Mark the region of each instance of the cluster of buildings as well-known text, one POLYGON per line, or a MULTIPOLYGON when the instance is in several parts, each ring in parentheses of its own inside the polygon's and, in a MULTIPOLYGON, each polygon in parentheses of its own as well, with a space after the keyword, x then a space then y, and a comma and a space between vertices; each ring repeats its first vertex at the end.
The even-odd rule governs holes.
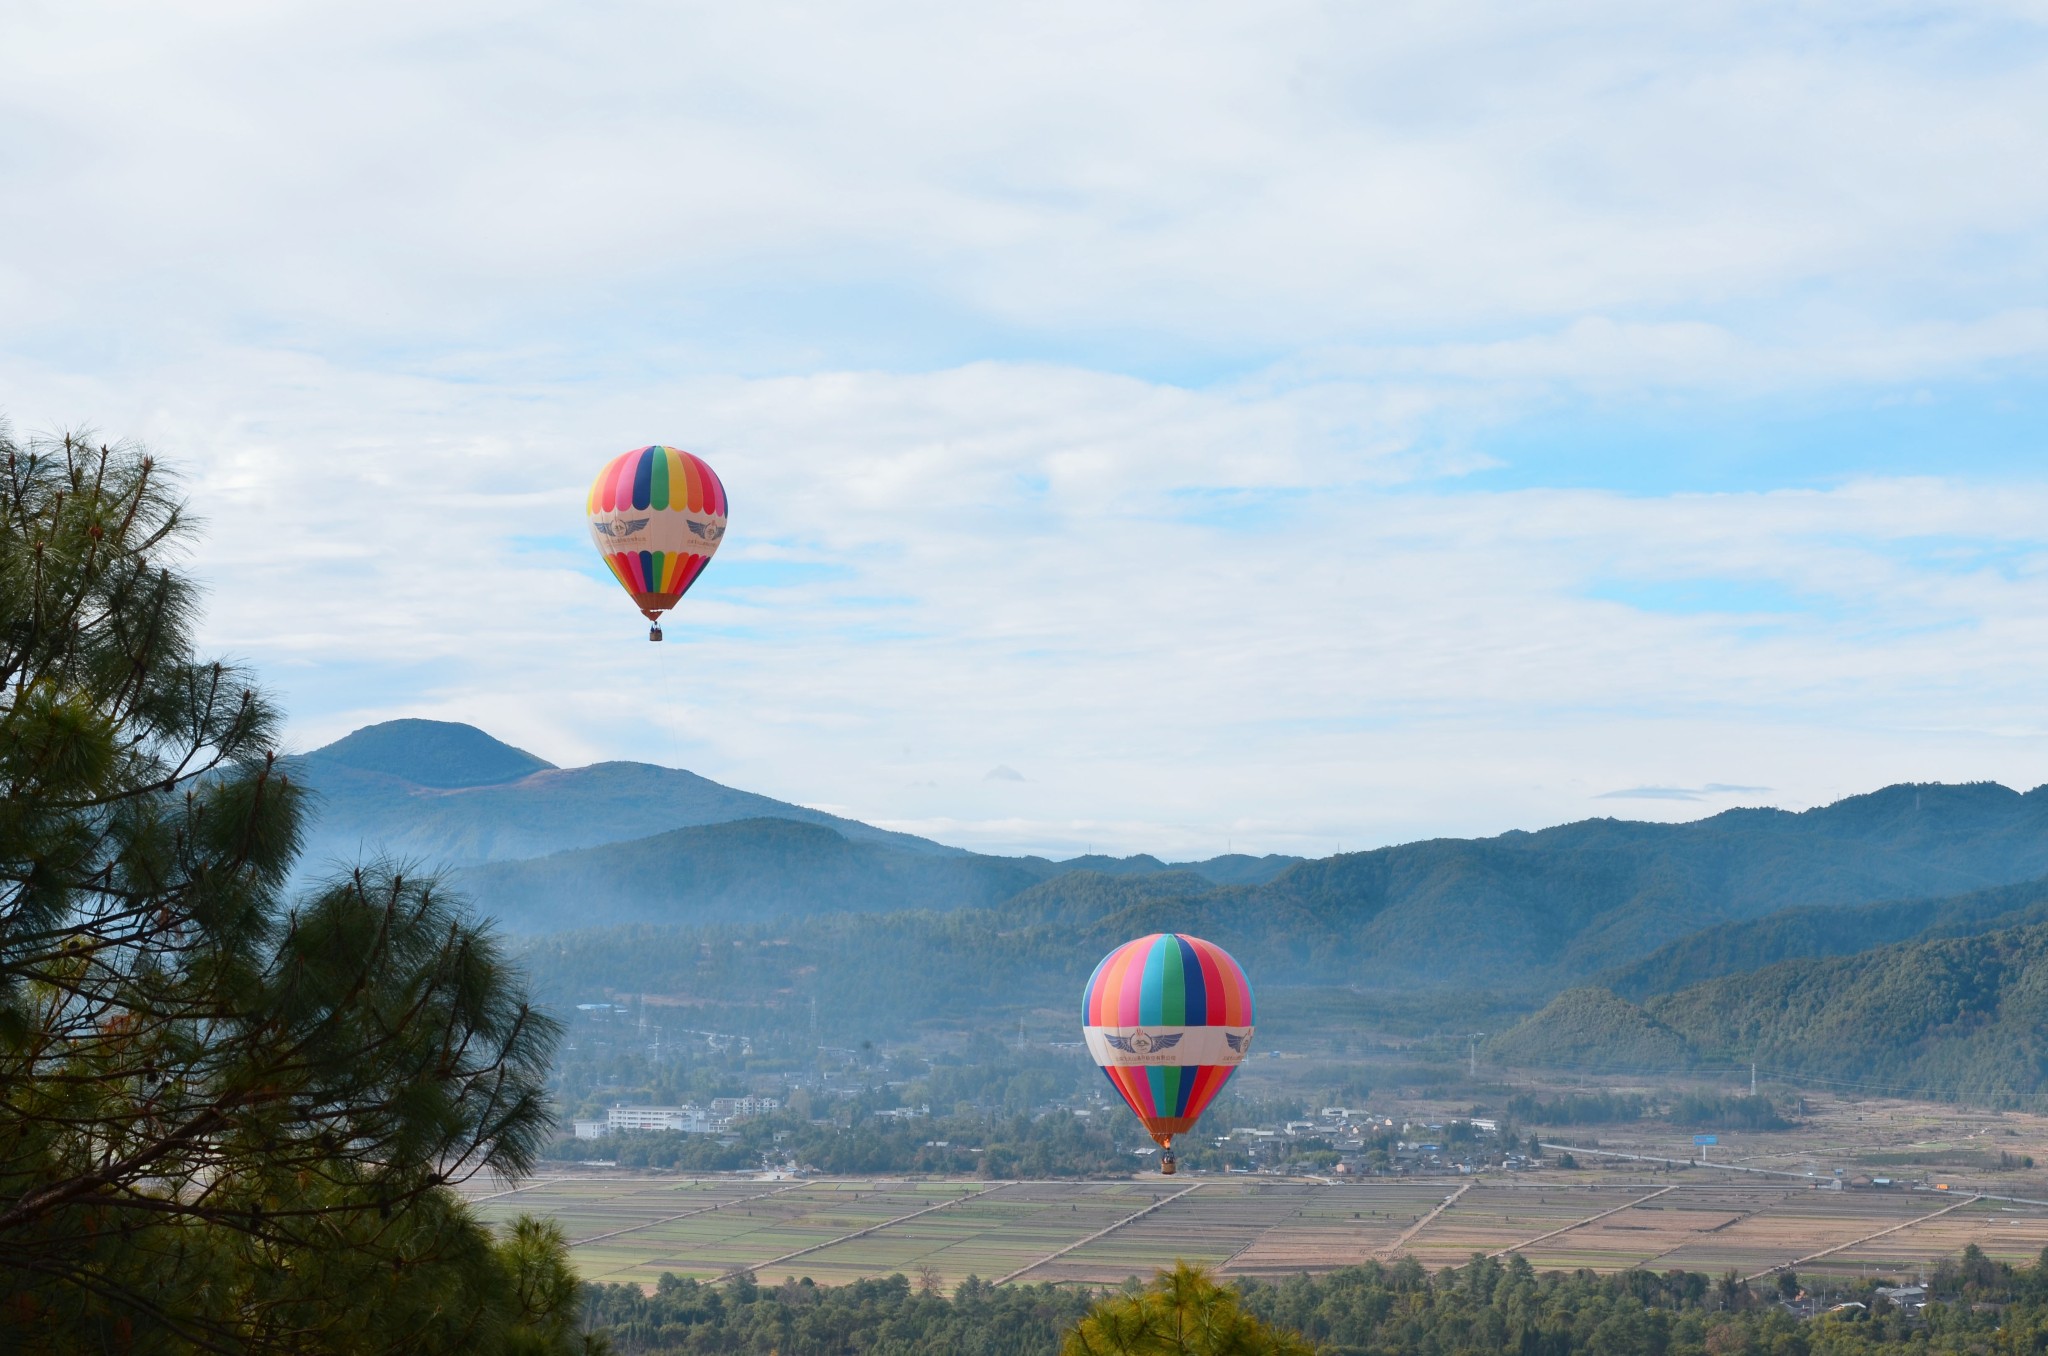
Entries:
POLYGON ((698 1134, 720 1133, 741 1120, 771 1112, 779 1108, 781 1102, 776 1097, 713 1098, 708 1107, 695 1104, 667 1107, 613 1105, 603 1120, 579 1119, 572 1122, 575 1139, 596 1139, 610 1134, 647 1131, 665 1131, 698 1134))
POLYGON ((1496 1164, 1525 1168, 1531 1163, 1501 1139, 1497 1120, 1467 1117, 1445 1123, 1397 1122, 1389 1117, 1343 1107, 1324 1107, 1315 1119, 1292 1121, 1278 1127, 1238 1127, 1216 1142, 1246 1151, 1261 1165, 1278 1171, 1308 1155, 1322 1155, 1325 1169, 1338 1176, 1468 1173, 1496 1164))

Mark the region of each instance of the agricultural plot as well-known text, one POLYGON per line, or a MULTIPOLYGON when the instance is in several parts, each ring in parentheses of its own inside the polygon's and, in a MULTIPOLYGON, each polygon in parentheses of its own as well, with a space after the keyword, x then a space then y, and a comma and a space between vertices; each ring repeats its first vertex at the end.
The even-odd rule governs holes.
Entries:
MULTIPOLYGON (((1324 1188, 1311 1183, 1208 1180, 1163 1208, 1049 1262, 1021 1278, 1031 1281, 1095 1282, 1107 1276, 1143 1275, 1180 1259, 1218 1267, 1252 1246, 1265 1232, 1293 1218, 1324 1188)), ((1182 1191, 1196 1183, 1183 1179, 1182 1191)))
POLYGON ((1223 1272, 1234 1275, 1281 1275, 1361 1263, 1386 1256, 1396 1240, 1442 1202, 1447 1192, 1443 1184, 1392 1182, 1367 1188, 1317 1189, 1296 1204, 1295 1209, 1223 1265, 1223 1272))
POLYGON ((571 1254, 586 1279, 650 1284, 667 1272, 707 1279, 751 1269, 767 1282, 802 1275, 827 1284, 928 1268, 949 1286, 970 1275, 1072 1284, 1110 1284, 1186 1258, 1234 1275, 1273 1276, 1410 1256, 1431 1268, 1463 1264, 1474 1254, 1518 1253, 1537 1267, 1762 1272, 1797 1261, 1800 1270, 1913 1272, 1974 1242, 1995 1257, 2031 1260, 2048 1244, 2048 1208, 1928 1192, 1842 1191, 1696 1170, 1677 1174, 1615 1172, 1342 1183, 1227 1177, 1148 1178, 1108 1182, 840 1181, 785 1182, 608 1177, 557 1179, 510 1192, 479 1182, 469 1188, 479 1214, 499 1220, 523 1211, 555 1216, 575 1243, 571 1254))

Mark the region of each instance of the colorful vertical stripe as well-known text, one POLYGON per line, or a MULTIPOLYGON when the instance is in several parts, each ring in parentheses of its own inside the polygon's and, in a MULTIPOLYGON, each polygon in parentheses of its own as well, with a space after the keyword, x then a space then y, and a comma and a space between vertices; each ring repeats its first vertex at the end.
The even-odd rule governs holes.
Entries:
POLYGON ((590 515, 629 509, 680 510, 722 517, 728 513, 724 485, 705 461, 683 450, 661 445, 651 445, 615 456, 599 473, 591 487, 586 510, 590 515))
POLYGON ((699 577, 722 541, 728 507, 725 489, 715 472, 700 458, 675 447, 652 445, 615 456, 599 471, 586 497, 593 541, 617 580, 650 619, 674 605, 699 577))
POLYGON ((1240 966, 1224 949, 1202 939, 1179 934, 1153 934, 1121 945, 1099 963, 1084 992, 1083 1026, 1251 1026, 1254 1022, 1252 989, 1240 966))
MULTIPOLYGON (((1197 1048, 1218 1051, 1232 1063, 1173 1062, 1170 1056, 1157 1062, 1104 1064, 1104 1074, 1158 1142, 1168 1146, 1173 1135, 1186 1132, 1234 1072, 1237 1053, 1215 1043, 1220 1035, 1188 1039, 1189 1028, 1232 1028, 1231 1038, 1248 1042, 1255 1015, 1252 989, 1242 969, 1226 951, 1210 942, 1182 934, 1154 934, 1120 945, 1098 964, 1084 991, 1083 1028, 1109 1030, 1128 1042, 1131 1033, 1147 1031, 1147 1040, 1179 1038, 1168 1050, 1183 1050, 1198 1060, 1197 1048)), ((1097 1058, 1125 1058, 1112 1053, 1097 1058)))

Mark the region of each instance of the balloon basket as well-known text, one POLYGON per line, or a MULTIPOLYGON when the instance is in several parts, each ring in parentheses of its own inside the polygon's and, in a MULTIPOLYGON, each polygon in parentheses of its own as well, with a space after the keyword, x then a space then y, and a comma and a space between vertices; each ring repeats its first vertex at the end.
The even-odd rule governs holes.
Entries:
POLYGON ((659 625, 650 626, 648 638, 650 642, 661 642, 663 639, 663 632, 659 625))
POLYGON ((1162 1156, 1159 1168, 1162 1175, 1175 1175, 1177 1171, 1177 1162, 1175 1156, 1169 1152, 1162 1156))

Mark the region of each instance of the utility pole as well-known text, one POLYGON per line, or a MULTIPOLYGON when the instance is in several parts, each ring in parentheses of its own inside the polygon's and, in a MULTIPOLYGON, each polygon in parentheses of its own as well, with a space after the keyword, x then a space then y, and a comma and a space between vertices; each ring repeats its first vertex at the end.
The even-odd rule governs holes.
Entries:
POLYGON ((1756 1064, 1753 1059, 1750 1064, 1750 1094, 1753 1099, 1757 1095, 1757 1081, 1756 1064))
POLYGON ((1479 1032, 1481 1033, 1470 1033, 1468 1040, 1469 1047, 1468 1056, 1469 1060, 1468 1075, 1470 1079, 1476 1080, 1476 1041, 1484 1037, 1489 1033, 1479 1032))

